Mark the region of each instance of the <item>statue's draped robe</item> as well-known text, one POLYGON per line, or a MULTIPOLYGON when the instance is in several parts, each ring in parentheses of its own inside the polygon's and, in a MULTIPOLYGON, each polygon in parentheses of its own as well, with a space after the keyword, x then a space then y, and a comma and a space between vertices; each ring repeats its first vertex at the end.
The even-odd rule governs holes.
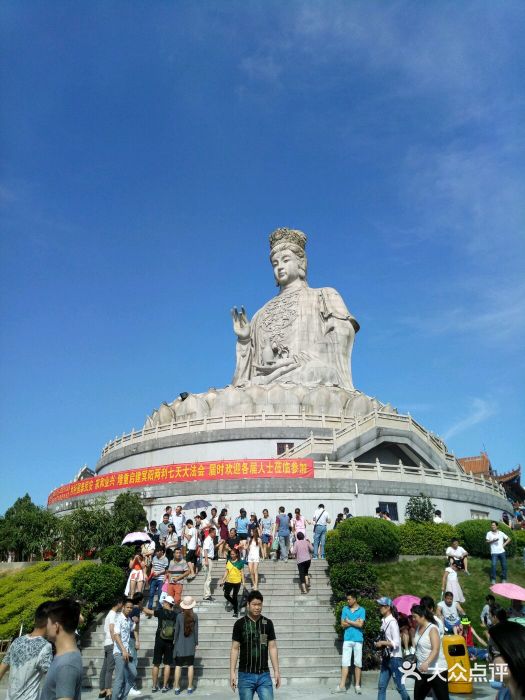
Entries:
POLYGON ((331 288, 312 289, 305 285, 301 287, 282 291, 255 314, 252 320, 250 337, 246 340, 237 342, 237 363, 232 385, 237 386, 251 384, 268 384, 275 381, 307 385, 331 384, 350 390, 354 389, 351 375, 350 358, 355 335, 360 326, 349 312, 343 300, 337 291, 331 288), (293 360, 292 364, 283 366, 287 360, 293 360))

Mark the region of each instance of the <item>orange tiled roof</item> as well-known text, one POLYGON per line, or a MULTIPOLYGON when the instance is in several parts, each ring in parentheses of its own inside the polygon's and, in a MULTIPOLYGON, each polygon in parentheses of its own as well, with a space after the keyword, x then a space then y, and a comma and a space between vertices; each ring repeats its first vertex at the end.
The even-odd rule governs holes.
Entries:
POLYGON ((458 458, 458 460, 466 472, 471 472, 474 474, 482 474, 488 476, 492 475, 492 467, 489 459, 487 453, 483 452, 478 456, 458 458))

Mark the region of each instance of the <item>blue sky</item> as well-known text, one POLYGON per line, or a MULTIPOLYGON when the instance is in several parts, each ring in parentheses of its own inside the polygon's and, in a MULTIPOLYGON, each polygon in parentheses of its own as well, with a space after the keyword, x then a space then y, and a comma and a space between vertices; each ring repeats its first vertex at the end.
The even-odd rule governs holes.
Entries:
POLYGON ((336 287, 362 325, 352 357, 356 387, 413 414, 422 424, 444 437, 457 456, 474 455, 485 447, 500 472, 511 468, 524 459, 525 219, 525 99, 523 94, 525 6, 522 2, 227 2, 22 2, 1 5, 0 199, 2 223, 0 258, 1 472, 0 513, 27 490, 41 504, 53 488, 70 480, 84 462, 93 467, 106 440, 140 425, 153 408, 185 391, 228 385, 234 369, 234 342, 229 307, 244 303, 250 315, 275 293, 267 252, 269 232, 280 225, 300 228, 308 234, 309 284, 336 287))

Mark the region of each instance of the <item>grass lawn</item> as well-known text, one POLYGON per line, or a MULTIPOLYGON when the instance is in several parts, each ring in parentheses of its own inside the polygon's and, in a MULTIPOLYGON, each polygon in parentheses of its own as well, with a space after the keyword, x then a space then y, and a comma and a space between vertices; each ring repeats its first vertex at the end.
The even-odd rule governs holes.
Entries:
MULTIPOLYGON (((380 564, 376 565, 379 581, 379 589, 380 595, 386 595, 393 598, 403 594, 410 594, 418 596, 430 595, 436 602, 440 601, 442 576, 445 568, 442 558, 423 558, 411 561, 405 560, 393 563, 380 564)), ((490 591, 490 560, 469 559, 468 567, 471 574, 470 578, 460 572, 459 581, 464 593, 465 601, 462 605, 479 633, 481 629, 480 622, 480 614, 485 601, 485 597, 490 591)), ((508 561, 508 581, 525 587, 525 568, 522 557, 517 556, 508 561)), ((496 596, 496 600, 503 607, 507 609, 510 605, 510 600, 496 596)))

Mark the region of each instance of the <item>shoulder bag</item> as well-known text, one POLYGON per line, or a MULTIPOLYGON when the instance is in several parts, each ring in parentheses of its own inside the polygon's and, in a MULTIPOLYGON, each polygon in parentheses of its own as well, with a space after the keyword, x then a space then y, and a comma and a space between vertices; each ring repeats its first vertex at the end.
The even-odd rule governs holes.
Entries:
POLYGON ((429 623, 420 636, 417 643, 413 654, 409 654, 404 657, 404 661, 408 662, 412 666, 417 664, 417 658, 416 651, 417 653, 417 648, 422 638, 425 633, 433 623, 429 623))

